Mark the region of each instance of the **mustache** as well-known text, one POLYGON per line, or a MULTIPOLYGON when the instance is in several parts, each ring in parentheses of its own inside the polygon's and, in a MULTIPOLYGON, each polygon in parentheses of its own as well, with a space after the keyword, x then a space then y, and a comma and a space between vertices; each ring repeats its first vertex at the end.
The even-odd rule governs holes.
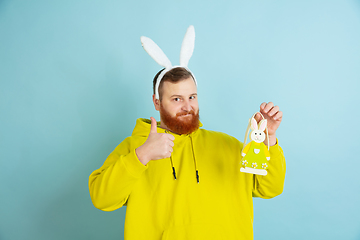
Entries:
POLYGON ((176 114, 176 117, 187 115, 189 114, 194 116, 195 115, 195 111, 193 110, 189 110, 191 111, 186 111, 180 112, 176 114))

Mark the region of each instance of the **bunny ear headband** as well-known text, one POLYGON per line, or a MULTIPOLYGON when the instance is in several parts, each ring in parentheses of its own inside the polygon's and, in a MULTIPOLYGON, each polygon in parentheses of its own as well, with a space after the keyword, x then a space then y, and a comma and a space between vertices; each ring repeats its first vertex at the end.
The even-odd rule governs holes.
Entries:
POLYGON ((245 137, 244 141, 243 148, 245 147, 248 136, 250 129, 253 130, 259 130, 260 128, 260 126, 264 125, 266 126, 262 128, 264 128, 266 132, 267 140, 268 144, 267 145, 269 151, 269 141, 267 125, 267 121, 261 113, 259 112, 256 112, 249 120, 249 124, 247 128, 245 137), (258 125, 256 120, 255 119, 255 115, 258 113, 261 115, 262 119, 259 123, 258 125))
POLYGON ((142 36, 141 38, 141 42, 144 49, 158 64, 165 68, 158 77, 156 81, 155 92, 156 99, 159 99, 159 94, 158 90, 160 85, 160 82, 165 74, 169 71, 177 67, 182 67, 186 69, 192 75, 196 85, 197 85, 196 79, 192 73, 187 66, 190 59, 193 53, 194 49, 195 37, 195 33, 194 26, 190 25, 188 28, 183 40, 180 53, 180 66, 173 66, 168 58, 157 44, 149 38, 142 36))

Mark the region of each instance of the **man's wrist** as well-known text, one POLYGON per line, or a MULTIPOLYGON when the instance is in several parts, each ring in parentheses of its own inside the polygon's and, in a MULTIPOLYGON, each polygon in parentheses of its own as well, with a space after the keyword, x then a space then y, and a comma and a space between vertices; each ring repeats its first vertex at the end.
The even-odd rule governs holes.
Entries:
MULTIPOLYGON (((271 135, 267 136, 269 137, 269 146, 273 146, 276 145, 277 141, 276 135, 274 134, 275 135, 271 135)), ((266 144, 264 145, 268 145, 268 143, 267 138, 264 143, 266 144)))
POLYGON ((142 150, 142 146, 141 146, 137 148, 136 147, 135 152, 140 162, 144 165, 145 165, 150 161, 143 152, 142 150))

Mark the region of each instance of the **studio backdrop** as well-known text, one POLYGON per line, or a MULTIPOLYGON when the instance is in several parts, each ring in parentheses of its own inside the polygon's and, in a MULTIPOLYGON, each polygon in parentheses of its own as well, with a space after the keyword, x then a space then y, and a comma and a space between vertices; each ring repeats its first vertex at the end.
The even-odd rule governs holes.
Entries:
POLYGON ((283 194, 270 200, 254 199, 254 239, 299 240, 307 239, 360 240, 360 159, 359 155, 360 27, 360 0, 272 1, 193 1, 187 0, 165 1, 126 1, 114 0, 92 1, 32 1, 0 0, 0 240, 123 239, 126 206, 113 212, 102 212, 92 205, 88 189, 88 178, 92 171, 99 168, 114 148, 125 138, 131 134, 137 118, 160 118, 152 103, 152 78, 162 68, 142 49, 140 36, 151 37, 164 51, 173 63, 177 65, 182 39, 188 26, 194 25, 196 34, 195 51, 188 65, 197 77, 201 123, 205 129, 224 132, 243 141, 249 118, 257 111, 262 102, 274 102, 284 114, 277 136, 287 161, 287 174, 283 194))

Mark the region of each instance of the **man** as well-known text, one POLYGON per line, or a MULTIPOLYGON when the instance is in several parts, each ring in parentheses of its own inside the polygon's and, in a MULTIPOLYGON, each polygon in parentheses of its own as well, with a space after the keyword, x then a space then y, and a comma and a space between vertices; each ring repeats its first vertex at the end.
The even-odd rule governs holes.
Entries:
POLYGON ((236 139, 226 134, 202 129, 199 120, 199 111, 196 80, 186 67, 172 67, 161 71, 155 76, 153 102, 156 110, 160 112, 160 122, 156 122, 154 118, 149 119, 138 119, 132 135, 119 144, 106 160, 102 167, 91 174, 89 180, 90 196, 95 207, 105 211, 112 211, 126 205, 125 239, 136 240, 145 239, 149 240, 156 239, 253 239, 253 210, 252 197, 272 198, 280 194, 283 190, 285 174, 285 159, 276 138, 276 131, 282 119, 282 112, 271 103, 260 104, 260 111, 268 121, 271 159, 266 177, 240 172, 241 151, 243 144, 236 139))

